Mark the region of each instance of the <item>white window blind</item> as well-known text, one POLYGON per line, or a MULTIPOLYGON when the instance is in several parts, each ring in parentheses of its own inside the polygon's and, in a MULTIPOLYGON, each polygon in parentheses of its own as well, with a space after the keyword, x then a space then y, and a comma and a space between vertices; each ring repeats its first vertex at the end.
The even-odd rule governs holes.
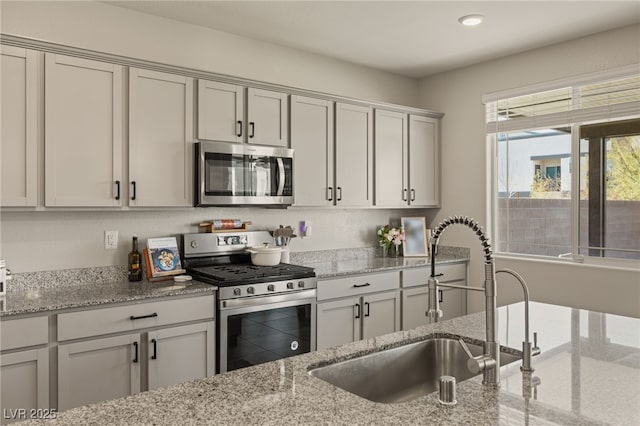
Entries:
POLYGON ((592 120, 629 118, 640 114, 640 66, 625 68, 628 75, 599 81, 592 81, 576 84, 567 81, 563 87, 556 87, 551 89, 512 96, 508 93, 485 96, 486 110, 487 133, 508 132, 527 129, 545 128, 579 122, 588 122, 592 120))

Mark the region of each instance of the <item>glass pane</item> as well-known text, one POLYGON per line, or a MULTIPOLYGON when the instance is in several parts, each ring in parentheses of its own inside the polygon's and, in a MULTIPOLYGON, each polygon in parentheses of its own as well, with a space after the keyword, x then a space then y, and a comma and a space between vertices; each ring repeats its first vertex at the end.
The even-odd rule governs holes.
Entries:
POLYGON ((569 127, 554 128, 505 134, 499 134, 497 142, 497 184, 498 192, 497 231, 497 251, 550 256, 557 256, 571 251, 571 136, 569 127))
POLYGON ((251 171, 247 164, 246 157, 240 154, 218 154, 206 153, 205 162, 205 194, 213 196, 245 196, 245 183, 251 171))
MULTIPOLYGON (((640 259, 640 134, 616 137, 594 137, 581 139, 580 186, 581 190, 580 213, 580 253, 592 256, 631 259, 640 259)), ((616 129, 611 123, 607 123, 608 128, 616 129)))
POLYGON ((251 168, 252 174, 250 195, 255 196, 267 196, 271 195, 272 176, 271 165, 271 158, 266 156, 260 157, 251 157, 251 168))

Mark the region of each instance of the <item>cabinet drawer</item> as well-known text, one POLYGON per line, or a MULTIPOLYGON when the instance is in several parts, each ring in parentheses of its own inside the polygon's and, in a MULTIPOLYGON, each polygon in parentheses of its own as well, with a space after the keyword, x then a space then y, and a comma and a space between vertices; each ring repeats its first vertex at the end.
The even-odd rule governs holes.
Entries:
POLYGON ((5 350, 31 346, 44 344, 48 344, 48 317, 44 316, 40 317, 36 317, 13 320, 0 321, 0 350, 5 350))
POLYGON ((355 296, 363 294, 395 289, 399 288, 399 271, 374 274, 354 275, 342 278, 330 279, 318 281, 317 286, 317 300, 324 300, 350 296, 355 296))
POLYGON ((95 309, 58 315, 58 338, 61 341, 112 333, 129 331, 189 321, 213 318, 215 305, 214 296, 206 296, 144 303, 107 308, 95 309))
MULTIPOLYGON (((436 274, 442 274, 442 276, 437 277, 439 282, 443 283, 448 282, 464 280, 466 279, 466 263, 454 264, 436 265, 436 274)), ((402 271, 402 288, 411 287, 421 285, 426 285, 430 276, 430 267, 425 267, 421 268, 416 268, 406 269, 402 271)))

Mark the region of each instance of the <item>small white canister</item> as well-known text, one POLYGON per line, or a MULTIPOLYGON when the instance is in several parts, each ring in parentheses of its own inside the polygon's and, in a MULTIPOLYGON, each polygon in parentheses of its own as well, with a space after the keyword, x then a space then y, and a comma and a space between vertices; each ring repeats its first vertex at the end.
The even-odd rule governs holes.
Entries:
POLYGON ((6 264, 5 260, 1 259, 0 260, 0 296, 4 296, 6 293, 6 283, 7 273, 6 264))

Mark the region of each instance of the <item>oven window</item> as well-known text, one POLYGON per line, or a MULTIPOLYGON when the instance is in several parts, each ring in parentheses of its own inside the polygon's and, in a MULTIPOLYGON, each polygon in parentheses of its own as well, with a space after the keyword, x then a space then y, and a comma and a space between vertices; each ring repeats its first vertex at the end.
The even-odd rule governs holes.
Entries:
POLYGON ((305 353, 310 352, 311 324, 311 304, 302 305, 229 316, 227 326, 227 370, 231 371, 240 368, 246 367, 305 353))
POLYGON ((231 154, 205 153, 205 164, 204 168, 205 182, 205 194, 211 196, 240 196, 251 195, 247 193, 248 184, 251 180, 252 164, 249 160, 250 157, 240 154, 231 154))

